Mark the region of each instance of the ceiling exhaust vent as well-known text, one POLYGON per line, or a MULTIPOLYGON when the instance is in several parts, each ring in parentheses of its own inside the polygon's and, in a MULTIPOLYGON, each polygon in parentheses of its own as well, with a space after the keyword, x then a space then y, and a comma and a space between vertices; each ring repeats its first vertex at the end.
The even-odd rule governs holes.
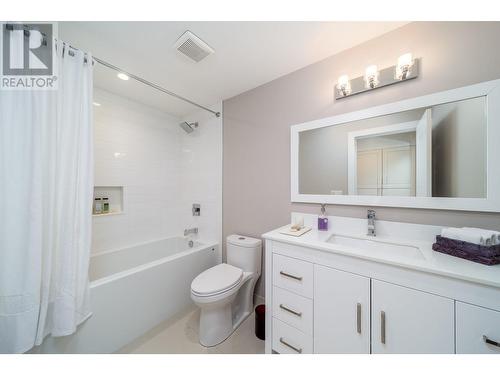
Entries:
POLYGON ((193 61, 198 62, 200 61, 209 55, 215 52, 210 46, 190 31, 186 31, 175 43, 174 46, 177 50, 177 51, 193 60, 193 61))

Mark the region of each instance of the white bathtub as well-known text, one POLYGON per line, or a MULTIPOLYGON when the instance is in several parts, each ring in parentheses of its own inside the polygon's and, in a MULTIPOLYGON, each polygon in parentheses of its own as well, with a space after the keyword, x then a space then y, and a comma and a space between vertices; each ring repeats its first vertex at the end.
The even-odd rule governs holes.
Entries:
POLYGON ((32 351, 42 353, 112 353, 146 332, 164 320, 169 318, 186 308, 192 303, 190 296, 190 284, 197 274, 221 262, 218 244, 194 242, 194 246, 190 248, 185 238, 170 238, 123 249, 103 252, 93 255, 90 261, 91 299, 93 315, 79 327, 76 333, 70 336, 61 338, 48 337, 41 346, 32 351))

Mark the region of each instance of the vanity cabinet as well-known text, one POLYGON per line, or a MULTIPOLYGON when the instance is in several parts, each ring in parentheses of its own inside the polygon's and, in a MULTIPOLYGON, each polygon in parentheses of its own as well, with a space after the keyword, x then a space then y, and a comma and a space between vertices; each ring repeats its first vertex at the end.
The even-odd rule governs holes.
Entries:
MULTIPOLYGON (((421 353, 500 353, 500 287, 478 283, 470 280, 401 267, 397 265, 285 242, 266 239, 266 280, 270 280, 266 285, 266 352, 285 354, 329 353, 333 354, 348 353, 366 354, 421 353)), ((496 278, 496 268, 489 268, 496 278)), ((447 261, 442 256, 435 261, 447 261)), ((477 265, 472 264, 470 268, 477 269, 477 265)))
POLYGON ((416 290, 372 279, 372 353, 376 354, 387 353, 393 354, 404 353, 430 353, 441 354, 454 353, 454 300, 416 290))
POLYGON ((370 279, 365 277, 314 264, 314 353, 347 353, 370 354, 370 279))

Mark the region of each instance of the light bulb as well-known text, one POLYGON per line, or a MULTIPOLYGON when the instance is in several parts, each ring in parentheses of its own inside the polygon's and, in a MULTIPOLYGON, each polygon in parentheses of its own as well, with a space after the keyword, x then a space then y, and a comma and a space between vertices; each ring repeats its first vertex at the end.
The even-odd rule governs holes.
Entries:
POLYGON ((351 92, 351 88, 348 75, 343 75, 339 77, 337 83, 337 88, 339 92, 342 96, 346 96, 350 94, 351 92))
POLYGON ((398 62, 396 67, 395 78, 399 80, 403 80, 408 78, 411 74, 411 68, 413 65, 414 61, 411 53, 407 53, 402 55, 398 58, 398 62))
POLYGON ((407 65, 411 65, 413 61, 412 55, 411 53, 407 53, 402 55, 398 58, 398 65, 401 66, 407 65))
POLYGON ((371 65, 366 68, 365 73, 364 79, 365 81, 365 87, 368 88, 372 88, 372 89, 378 86, 379 82, 378 78, 379 74, 378 69, 376 65, 371 65))

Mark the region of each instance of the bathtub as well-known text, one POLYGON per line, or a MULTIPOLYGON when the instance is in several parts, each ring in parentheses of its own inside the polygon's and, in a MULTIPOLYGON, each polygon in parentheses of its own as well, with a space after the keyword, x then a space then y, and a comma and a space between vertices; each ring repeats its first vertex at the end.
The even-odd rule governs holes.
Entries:
POLYGON ((182 311, 192 304, 190 296, 190 284, 199 273, 219 263, 221 258, 218 243, 203 243, 194 241, 192 248, 186 239, 174 237, 122 249, 102 252, 91 256, 90 263, 90 287, 92 316, 80 326, 75 334, 60 338, 47 337, 43 344, 32 351, 36 353, 112 353, 129 343, 163 321, 182 311))

